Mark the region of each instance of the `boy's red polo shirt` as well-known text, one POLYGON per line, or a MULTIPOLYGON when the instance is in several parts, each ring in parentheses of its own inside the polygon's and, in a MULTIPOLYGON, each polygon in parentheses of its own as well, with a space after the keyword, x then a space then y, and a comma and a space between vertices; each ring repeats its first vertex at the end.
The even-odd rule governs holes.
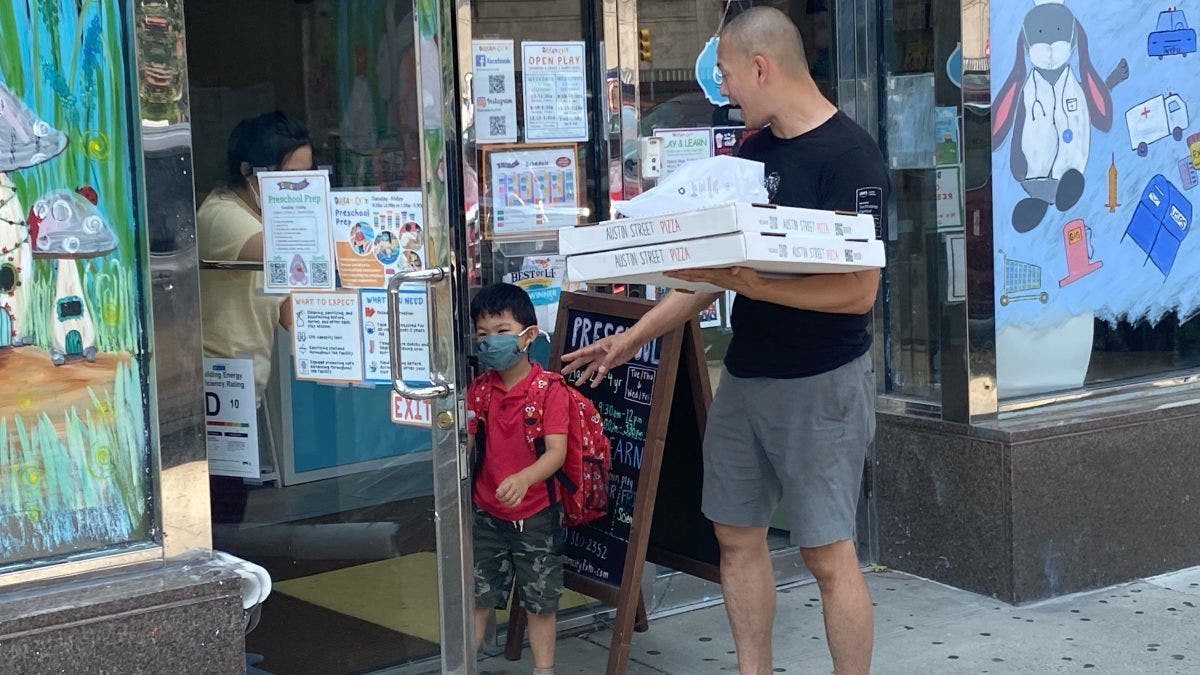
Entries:
MULTIPOLYGON (((539 412, 526 405, 530 398, 528 390, 543 370, 539 364, 533 363, 529 374, 506 392, 500 375, 491 369, 473 380, 468 392, 468 410, 473 414, 468 416, 468 431, 474 435, 485 389, 491 387, 490 409, 482 414, 486 422, 486 447, 482 466, 474 482, 473 501, 480 508, 497 518, 512 521, 524 520, 549 507, 550 502, 545 480, 531 485, 522 501, 514 509, 504 505, 496 496, 496 490, 504 479, 532 465, 538 458, 526 439, 526 419, 535 419, 539 412)), ((563 387, 551 386, 545 397, 545 410, 541 411, 544 435, 564 434, 568 432, 570 398, 563 387)))

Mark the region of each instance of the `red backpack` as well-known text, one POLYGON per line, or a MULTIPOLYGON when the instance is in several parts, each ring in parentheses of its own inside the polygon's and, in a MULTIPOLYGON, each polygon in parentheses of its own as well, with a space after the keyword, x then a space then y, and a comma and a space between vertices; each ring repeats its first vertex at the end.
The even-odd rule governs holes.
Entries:
MULTIPOLYGON (((527 441, 538 458, 545 452, 543 421, 546 395, 551 386, 566 386, 569 400, 567 450, 563 466, 546 482, 551 502, 561 501, 563 509, 563 526, 574 527, 600 518, 608 514, 608 497, 611 456, 610 442, 604 432, 602 417, 590 400, 556 373, 542 371, 527 389, 526 412, 533 411, 535 423, 525 425, 527 441)), ((492 387, 485 387, 480 400, 475 437, 476 475, 481 467, 486 446, 486 415, 490 408, 492 387)))

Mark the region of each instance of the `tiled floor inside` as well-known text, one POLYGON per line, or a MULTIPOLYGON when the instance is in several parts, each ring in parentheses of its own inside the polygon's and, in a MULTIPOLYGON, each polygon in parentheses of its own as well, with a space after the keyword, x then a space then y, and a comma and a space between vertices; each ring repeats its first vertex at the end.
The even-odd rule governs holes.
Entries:
MULTIPOLYGON (((875 572, 867 575, 876 608, 876 645, 872 672, 881 674, 1090 672, 1127 674, 1142 673, 1167 674, 1200 673, 1200 568, 1020 607, 896 572, 875 572)), ((685 675, 736 672, 736 662, 723 608, 718 606, 652 621, 649 633, 634 634, 629 674, 666 673, 685 675)), ((775 628, 775 672, 828 673, 833 671, 824 641, 820 604, 815 585, 805 585, 781 591, 775 628)), ((611 634, 600 631, 560 639, 557 673, 603 673, 611 634)), ((496 656, 481 663, 480 672, 486 675, 529 673, 528 649, 523 662, 510 662, 496 656)))

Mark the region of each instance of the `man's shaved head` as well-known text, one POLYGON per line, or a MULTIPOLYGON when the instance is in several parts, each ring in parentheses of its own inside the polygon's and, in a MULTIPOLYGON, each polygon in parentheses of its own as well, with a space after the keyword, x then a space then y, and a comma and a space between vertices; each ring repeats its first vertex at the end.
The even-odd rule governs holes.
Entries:
POLYGON ((807 75, 808 67, 801 36, 793 21, 783 12, 775 8, 759 6, 741 12, 726 24, 720 35, 721 41, 750 57, 760 54, 776 62, 783 71, 794 77, 807 75))

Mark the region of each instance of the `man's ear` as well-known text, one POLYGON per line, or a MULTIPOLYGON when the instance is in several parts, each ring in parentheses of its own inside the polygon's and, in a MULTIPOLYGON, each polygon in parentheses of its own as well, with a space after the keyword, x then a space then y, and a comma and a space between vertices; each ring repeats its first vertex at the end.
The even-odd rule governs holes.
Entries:
POLYGON ((761 54, 755 54, 752 59, 752 62, 755 68, 757 79, 760 84, 763 83, 771 72, 771 67, 772 65, 767 57, 761 54))

